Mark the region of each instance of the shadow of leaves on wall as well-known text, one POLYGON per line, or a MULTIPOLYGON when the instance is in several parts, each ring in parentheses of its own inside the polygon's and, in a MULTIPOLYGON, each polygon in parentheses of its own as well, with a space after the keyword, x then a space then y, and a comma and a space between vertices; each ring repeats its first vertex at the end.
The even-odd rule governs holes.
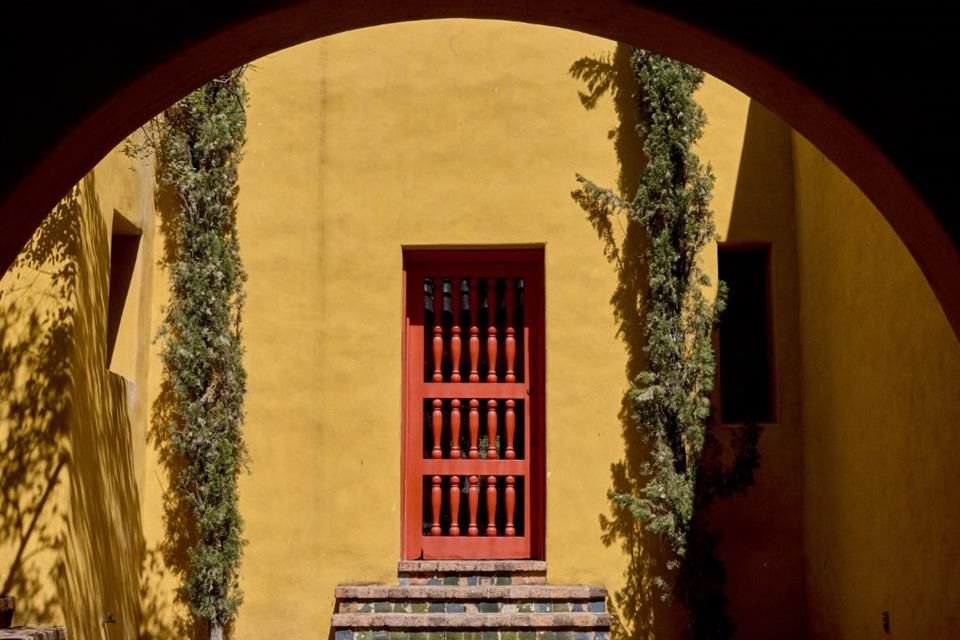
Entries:
POLYGON ((63 616, 55 584, 62 583, 66 514, 60 488, 67 474, 63 471, 69 459, 68 420, 71 405, 70 352, 76 317, 77 264, 74 257, 80 246, 80 188, 74 188, 56 207, 23 250, 0 285, 0 491, 0 548, 10 550, 10 561, 0 568, 1 592, 18 596, 16 620, 49 621, 63 616))

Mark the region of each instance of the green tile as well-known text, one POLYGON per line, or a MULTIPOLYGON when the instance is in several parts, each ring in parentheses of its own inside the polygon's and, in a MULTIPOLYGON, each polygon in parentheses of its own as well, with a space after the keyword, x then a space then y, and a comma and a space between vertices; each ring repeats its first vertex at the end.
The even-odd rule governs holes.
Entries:
POLYGON ((411 632, 408 640, 430 640, 428 632, 422 631, 416 632, 411 632))
POLYGON ((372 640, 372 635, 373 635, 371 630, 364 630, 356 632, 354 640, 372 640))
POLYGON ((389 640, 409 640, 409 636, 408 632, 404 631, 389 631, 389 640))
POLYGON ((473 631, 469 632, 465 632, 465 640, 481 640, 481 634, 478 632, 473 631))
POLYGON ((411 607, 410 603, 406 602, 398 602, 394 604, 393 609, 394 613, 411 613, 411 607))
POLYGON ((519 640, 536 640, 536 632, 531 630, 524 630, 519 632, 519 640))
POLYGON ((374 612, 379 613, 389 613, 393 611, 393 607, 391 603, 387 602, 376 602, 374 605, 374 612))
POLYGON ((465 640, 465 633, 461 631, 447 631, 446 634, 446 640, 465 640))
POLYGON ((411 613, 426 613, 428 609, 428 602, 411 602, 411 613))
POLYGON ((459 584, 459 577, 454 575, 455 576, 445 576, 443 582, 444 585, 454 585, 454 586, 459 584))
POLYGON ((373 611, 373 606, 370 602, 365 602, 360 606, 359 611, 361 613, 369 613, 373 611))
POLYGON ((445 604, 442 602, 430 602, 427 609, 428 613, 445 613, 445 604))
POLYGON ((481 602, 478 606, 480 613, 495 613, 499 612, 499 607, 498 603, 494 602, 481 602))
POLYGON ((511 631, 502 631, 501 633, 500 640, 518 640, 518 635, 517 631, 509 630, 511 631))
POLYGON ((550 630, 546 630, 542 632, 542 637, 538 632, 538 640, 557 640, 557 632, 550 630))
POLYGON ((497 576, 496 581, 496 585, 511 585, 511 576, 497 576))
POLYGON ((497 631, 490 631, 486 630, 481 633, 482 640, 499 640, 497 631))
POLYGON ((556 640, 575 640, 574 631, 561 631, 557 633, 556 640))
POLYGON ((554 602, 553 605, 552 610, 554 613, 559 612, 570 612, 570 604, 567 602, 554 602))
POLYGON ((531 613, 535 610, 532 602, 526 602, 524 603, 518 603, 518 613, 531 613))
POLYGON ((445 631, 441 630, 433 630, 428 633, 428 640, 445 640, 445 631))

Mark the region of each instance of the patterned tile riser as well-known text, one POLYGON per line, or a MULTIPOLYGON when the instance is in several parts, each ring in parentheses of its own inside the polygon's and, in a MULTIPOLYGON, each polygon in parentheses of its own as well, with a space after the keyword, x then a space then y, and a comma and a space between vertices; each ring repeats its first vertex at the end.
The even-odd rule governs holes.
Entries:
POLYGON ((448 602, 427 602, 421 601, 409 602, 378 602, 348 601, 339 603, 338 611, 342 613, 488 613, 548 613, 585 612, 602 613, 606 612, 605 600, 576 602, 482 602, 470 601, 448 602))
POLYGON ((364 630, 347 629, 336 631, 334 640, 609 640, 609 632, 550 630, 524 631, 511 630, 472 632, 434 630, 430 631, 364 630))
POLYGON ((463 574, 459 575, 400 575, 399 580, 400 586, 417 585, 432 585, 469 586, 508 585, 529 585, 545 583, 545 575, 532 573, 530 574, 490 575, 463 574))

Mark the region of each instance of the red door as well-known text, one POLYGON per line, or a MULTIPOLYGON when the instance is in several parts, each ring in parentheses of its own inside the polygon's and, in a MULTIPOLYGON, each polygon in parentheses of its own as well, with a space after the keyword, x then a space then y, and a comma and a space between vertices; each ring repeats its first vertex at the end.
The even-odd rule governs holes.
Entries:
POLYGON ((445 250, 405 252, 405 305, 403 465, 403 554, 405 559, 494 559, 543 557, 544 477, 543 436, 543 250, 511 250, 445 250))

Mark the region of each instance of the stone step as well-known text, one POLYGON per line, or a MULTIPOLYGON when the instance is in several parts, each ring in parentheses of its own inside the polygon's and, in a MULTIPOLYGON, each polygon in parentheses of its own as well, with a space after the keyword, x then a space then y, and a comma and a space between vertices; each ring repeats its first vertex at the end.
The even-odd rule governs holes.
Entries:
POLYGON ((487 629, 479 630, 449 629, 445 630, 433 629, 402 630, 392 629, 366 629, 362 630, 342 629, 335 631, 333 640, 610 640, 610 630, 594 630, 514 629, 487 629))
POLYGON ((546 584, 546 562, 530 560, 454 560, 432 561, 415 560, 417 561, 400 561, 398 565, 398 573, 400 585, 448 585, 473 586, 496 585, 546 584))
POLYGON ((337 611, 343 613, 514 613, 556 613, 583 612, 602 613, 606 611, 606 589, 600 586, 580 585, 514 585, 492 586, 411 585, 405 586, 364 585, 343 585, 336 588, 337 611))
POLYGON ((481 631, 489 630, 502 631, 506 630, 599 631, 608 631, 611 623, 611 615, 604 613, 579 612, 575 613, 523 613, 455 614, 337 613, 332 616, 332 626, 337 632, 337 640, 343 640, 339 631, 344 630, 354 633, 377 630, 434 631, 481 631))

